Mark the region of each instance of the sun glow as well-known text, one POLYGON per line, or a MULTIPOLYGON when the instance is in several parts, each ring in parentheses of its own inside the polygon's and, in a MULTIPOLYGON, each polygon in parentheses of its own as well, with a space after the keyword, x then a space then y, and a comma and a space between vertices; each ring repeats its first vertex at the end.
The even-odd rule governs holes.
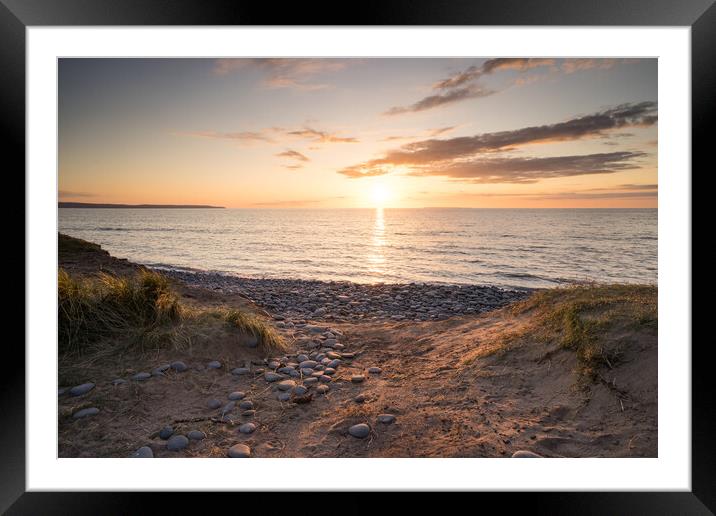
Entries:
POLYGON ((370 197, 372 202, 374 206, 379 207, 385 206, 387 202, 389 202, 392 196, 390 191, 385 184, 379 183, 374 184, 370 193, 370 197))

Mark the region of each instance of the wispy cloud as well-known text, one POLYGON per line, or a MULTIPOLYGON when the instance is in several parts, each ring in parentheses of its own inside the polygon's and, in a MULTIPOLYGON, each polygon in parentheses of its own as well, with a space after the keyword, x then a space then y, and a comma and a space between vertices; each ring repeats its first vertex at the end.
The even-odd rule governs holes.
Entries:
POLYGON ((86 192, 81 192, 62 190, 58 190, 58 196, 60 199, 67 198, 78 198, 95 197, 97 194, 86 192))
MULTIPOLYGON (((609 132, 627 127, 641 127, 654 125, 657 120, 657 103, 650 101, 619 105, 596 113, 577 117, 561 122, 539 126, 532 126, 510 131, 504 131, 444 139, 429 139, 407 144, 387 152, 384 157, 371 160, 340 170, 339 173, 352 178, 375 176, 389 174, 394 167, 405 166, 417 169, 438 170, 444 171, 451 165, 464 167, 466 162, 481 154, 510 151, 523 146, 541 143, 570 141, 593 137, 600 137, 609 132)), ((603 156, 616 155, 621 153, 610 153, 603 156)), ((499 164, 493 161, 493 165, 499 164)))
POLYGON ((252 206, 273 207, 296 207, 309 206, 347 198, 347 196, 335 196, 318 199, 309 199, 287 200, 280 200, 263 202, 253 203, 252 206))
POLYGON ((295 136, 314 141, 324 143, 355 143, 359 141, 357 138, 351 137, 343 137, 336 134, 318 130, 308 127, 303 127, 305 128, 285 131, 287 135, 295 136))
POLYGON ((230 140, 243 143, 262 142, 274 143, 275 141, 267 132, 263 131, 222 132, 210 131, 192 131, 177 133, 186 136, 225 140, 230 140))
POLYGON ((294 150, 288 149, 288 150, 276 154, 277 157, 285 157, 305 162, 311 161, 308 157, 303 154, 299 152, 294 150))
POLYGON ((410 171, 409 175, 418 176, 441 176, 474 183, 534 183, 540 180, 551 178, 595 174, 601 174, 639 168, 637 159, 646 155, 640 152, 615 152, 583 155, 572 155, 552 157, 512 157, 477 159, 457 162, 410 171))
POLYGON ((388 115, 396 115, 411 112, 418 112, 427 110, 435 107, 460 101, 471 98, 484 97, 494 94, 495 90, 490 90, 478 85, 471 85, 463 88, 451 89, 444 92, 428 96, 408 106, 397 106, 389 109, 383 114, 388 115))
POLYGON ((429 139, 411 143, 389 151, 382 157, 341 169, 339 173, 350 178, 374 177, 389 174, 397 167, 409 168, 407 174, 417 176, 443 176, 464 181, 488 183, 520 183, 533 182, 546 178, 588 174, 611 173, 640 167, 638 159, 645 157, 646 153, 631 151, 547 157, 526 157, 504 156, 506 152, 531 144, 572 141, 587 138, 600 137, 609 132, 627 127, 651 126, 657 122, 657 106, 655 102, 648 101, 639 103, 618 105, 593 114, 576 117, 562 122, 513 130, 444 139, 429 139))
MULTIPOLYGON (((481 66, 473 65, 435 83, 432 87, 437 93, 427 96, 411 105, 390 107, 384 114, 393 115, 422 111, 472 98, 484 97, 498 92, 480 85, 479 81, 482 77, 506 70, 525 72, 532 69, 546 67, 554 71, 561 71, 568 73, 595 68, 607 69, 613 67, 618 61, 614 59, 566 59, 559 62, 553 58, 497 58, 487 60, 481 66)), ((525 85, 536 80, 536 78, 516 79, 515 84, 525 85)))
POLYGON ((315 77, 344 69, 347 65, 346 60, 317 58, 253 58, 249 59, 239 58, 219 59, 215 62, 214 73, 218 75, 227 75, 245 69, 256 69, 264 73, 264 85, 270 88, 292 88, 304 90, 317 90, 327 88, 329 84, 312 82, 315 77))

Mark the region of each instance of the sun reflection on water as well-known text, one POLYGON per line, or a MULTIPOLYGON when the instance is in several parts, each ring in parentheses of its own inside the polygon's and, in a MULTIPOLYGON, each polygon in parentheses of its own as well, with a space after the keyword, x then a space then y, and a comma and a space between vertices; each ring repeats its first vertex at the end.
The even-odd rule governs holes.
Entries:
POLYGON ((371 236, 371 244, 367 260, 369 265, 368 270, 373 273, 382 275, 385 271, 385 257, 383 252, 383 248, 386 242, 385 237, 385 228, 384 209, 380 207, 375 208, 373 228, 371 236))

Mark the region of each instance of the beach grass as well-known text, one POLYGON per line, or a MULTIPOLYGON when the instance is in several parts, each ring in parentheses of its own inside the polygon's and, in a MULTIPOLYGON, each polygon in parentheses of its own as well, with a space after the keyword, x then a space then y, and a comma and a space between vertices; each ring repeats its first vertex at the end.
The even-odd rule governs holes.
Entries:
POLYGON ((155 271, 140 269, 134 276, 116 276, 101 272, 93 277, 74 277, 61 268, 58 275, 58 342, 60 354, 79 355, 109 348, 125 349, 131 347, 142 349, 184 348, 199 339, 239 336, 256 339, 257 348, 266 353, 284 350, 286 345, 281 337, 259 317, 235 309, 199 308, 184 306, 167 277, 155 271))
POLYGON ((556 343, 559 348, 575 351, 579 365, 578 375, 584 380, 595 380, 601 367, 611 368, 618 364, 626 346, 633 340, 636 333, 643 331, 656 331, 658 324, 657 300, 658 292, 657 286, 620 284, 586 284, 546 290, 537 292, 524 301, 515 304, 512 308, 513 315, 530 314, 531 322, 521 333, 544 342, 556 343))

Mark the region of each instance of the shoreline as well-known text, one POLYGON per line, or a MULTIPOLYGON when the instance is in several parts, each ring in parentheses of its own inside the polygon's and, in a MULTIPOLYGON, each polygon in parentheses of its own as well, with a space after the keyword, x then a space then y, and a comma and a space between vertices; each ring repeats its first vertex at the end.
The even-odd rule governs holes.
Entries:
POLYGON ((331 281, 281 278, 255 278, 234 276, 222 273, 196 270, 190 271, 149 267, 190 287, 202 288, 220 293, 241 295, 263 309, 288 319, 317 319, 338 322, 383 321, 387 320, 420 322, 444 320, 454 316, 475 315, 500 308, 516 301, 524 299, 537 289, 512 290, 489 285, 438 284, 432 283, 384 283, 366 284, 347 281, 331 281))

